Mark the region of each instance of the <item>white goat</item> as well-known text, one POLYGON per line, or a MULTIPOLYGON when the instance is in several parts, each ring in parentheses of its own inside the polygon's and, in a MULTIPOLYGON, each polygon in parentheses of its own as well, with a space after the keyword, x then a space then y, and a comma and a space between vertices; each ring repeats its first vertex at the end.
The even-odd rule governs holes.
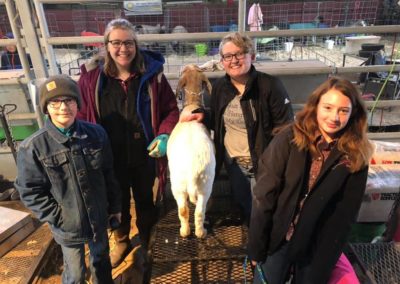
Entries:
MULTIPOLYGON (((198 238, 204 238, 208 232, 204 227, 204 219, 207 202, 211 194, 215 173, 215 149, 208 130, 202 123, 196 121, 184 122, 179 121, 173 130, 169 138, 167 146, 167 153, 169 164, 171 187, 173 195, 177 203, 178 209, 178 214, 181 225, 180 230, 180 235, 187 238, 190 234, 188 196, 192 203, 196 205, 194 216, 195 234, 198 238)), ((176 95, 184 94, 184 103, 181 115, 203 107, 203 94, 206 88, 211 95, 211 84, 200 68, 194 65, 188 65, 183 69, 182 74, 178 83, 176 95)))

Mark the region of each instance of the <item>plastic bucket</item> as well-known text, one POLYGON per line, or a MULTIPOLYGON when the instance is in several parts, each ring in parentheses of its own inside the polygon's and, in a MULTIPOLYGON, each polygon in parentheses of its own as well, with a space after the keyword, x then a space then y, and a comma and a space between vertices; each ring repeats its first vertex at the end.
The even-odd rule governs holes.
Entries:
POLYGON ((293 46, 293 42, 286 42, 284 43, 285 49, 286 52, 290 52, 292 50, 293 46))
POLYGON ((334 41, 332 40, 326 40, 325 43, 325 47, 330 50, 332 50, 334 46, 334 41))
POLYGON ((202 56, 206 55, 208 50, 207 45, 202 43, 203 44, 196 44, 195 47, 195 51, 198 56, 202 56))

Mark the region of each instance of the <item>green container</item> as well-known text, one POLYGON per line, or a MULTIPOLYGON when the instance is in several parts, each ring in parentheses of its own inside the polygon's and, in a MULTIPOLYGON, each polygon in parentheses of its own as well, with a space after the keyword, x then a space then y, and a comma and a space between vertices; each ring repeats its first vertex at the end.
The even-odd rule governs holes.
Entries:
POLYGON ((195 47, 196 54, 199 56, 205 56, 207 54, 208 50, 208 48, 206 44, 202 43, 198 44, 196 44, 195 47))
MULTIPOLYGON (((35 123, 32 125, 12 126, 11 129, 12 134, 13 138, 17 141, 19 141, 23 140, 32 134, 39 129, 36 123, 35 123)), ((0 140, 2 140, 6 138, 5 135, 4 130, 0 125, 0 140)))
POLYGON ((357 223, 352 226, 352 227, 349 239, 349 242, 354 243, 368 243, 372 241, 376 236, 381 236, 385 230, 386 227, 384 223, 357 223))

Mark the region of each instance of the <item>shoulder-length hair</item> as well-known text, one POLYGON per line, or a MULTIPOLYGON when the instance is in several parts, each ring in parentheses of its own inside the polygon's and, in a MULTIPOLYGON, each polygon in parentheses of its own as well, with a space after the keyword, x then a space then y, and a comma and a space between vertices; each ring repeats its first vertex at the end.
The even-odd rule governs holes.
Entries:
POLYGON ((120 19, 115 19, 109 22, 106 27, 104 34, 104 42, 106 46, 106 53, 104 67, 104 73, 108 76, 113 77, 117 77, 119 74, 117 67, 108 50, 109 36, 112 31, 119 29, 129 31, 132 33, 133 39, 135 43, 136 54, 131 64, 131 71, 136 72, 142 74, 145 72, 145 66, 143 57, 139 49, 138 44, 137 38, 134 27, 128 20, 119 18, 120 19))
POLYGON ((345 96, 349 98, 351 102, 352 108, 349 120, 345 128, 340 131, 337 144, 338 149, 347 155, 350 163, 350 171, 355 172, 361 169, 368 164, 373 151, 373 148, 367 137, 367 112, 361 96, 353 84, 348 80, 336 77, 331 77, 317 88, 309 97, 305 106, 296 116, 295 122, 293 127, 294 131, 294 142, 300 150, 308 150, 313 154, 317 153, 315 142, 319 133, 319 129, 317 119, 317 109, 321 96, 328 92, 329 90, 334 89, 341 92, 345 96))

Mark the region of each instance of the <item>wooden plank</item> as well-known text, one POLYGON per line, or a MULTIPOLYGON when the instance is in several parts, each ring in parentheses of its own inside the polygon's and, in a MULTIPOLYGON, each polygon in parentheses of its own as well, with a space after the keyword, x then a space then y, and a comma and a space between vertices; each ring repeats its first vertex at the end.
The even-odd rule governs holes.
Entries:
POLYGON ((0 245, 0 257, 1 257, 8 252, 18 244, 30 234, 35 230, 35 227, 31 219, 30 221, 6 239, 1 242, 0 245))
POLYGON ((0 206, 0 243, 1 243, 8 238, 22 227, 26 225, 27 223, 32 222, 32 218, 31 218, 29 213, 24 212, 0 206))
MULTIPOLYGON (((55 242, 53 238, 48 238, 48 241, 44 242, 42 248, 33 262, 29 270, 26 271, 23 281, 21 281, 21 284, 26 283, 32 284, 41 283, 40 274, 41 272, 49 262, 53 262, 52 256, 53 256, 56 249, 59 245, 55 242)), ((48 229, 47 225, 43 225, 48 229)))

